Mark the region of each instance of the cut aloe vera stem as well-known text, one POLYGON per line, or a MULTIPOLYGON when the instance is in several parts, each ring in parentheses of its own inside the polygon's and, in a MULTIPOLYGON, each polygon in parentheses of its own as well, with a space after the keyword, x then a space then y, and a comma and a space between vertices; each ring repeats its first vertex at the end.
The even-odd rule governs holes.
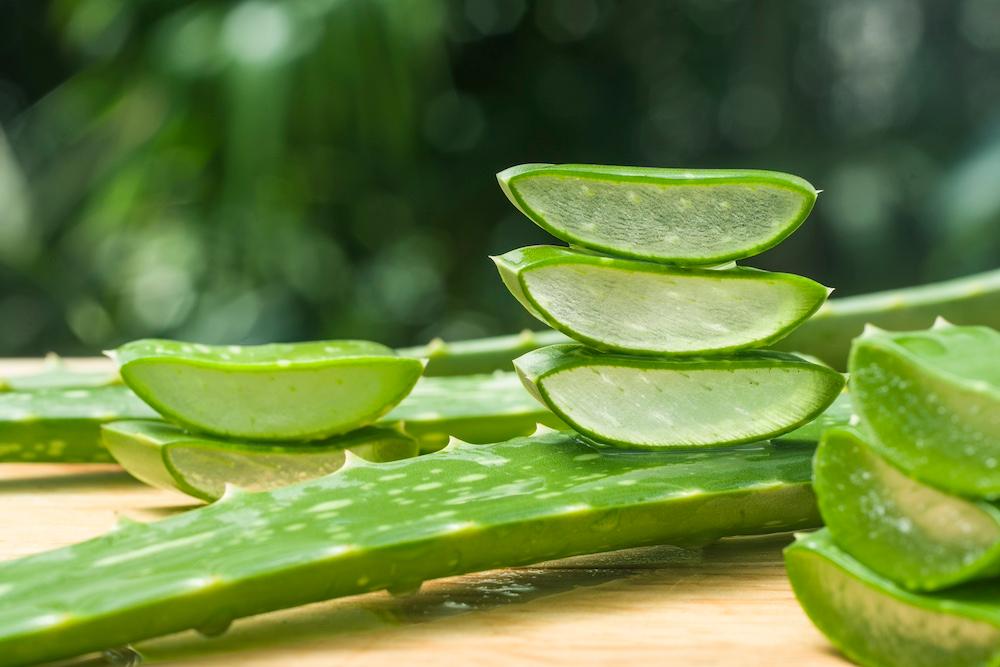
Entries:
POLYGON ((534 317, 575 339, 598 349, 640 354, 698 355, 765 346, 783 337, 817 310, 830 292, 824 286, 800 276, 741 268, 718 270, 673 267, 649 262, 612 258, 555 246, 536 246, 514 250, 493 259, 507 288, 534 317))
POLYGON ((163 415, 191 429, 222 436, 263 440, 311 440, 340 434, 371 423, 387 413, 409 393, 422 373, 423 361, 398 357, 390 348, 368 341, 330 341, 252 346, 210 346, 161 340, 142 340, 127 344, 111 353, 120 365, 121 378, 144 400, 163 415))
POLYGON ((853 401, 858 413, 874 436, 870 443, 882 455, 908 474, 931 485, 959 494, 990 499, 1000 499, 1000 333, 987 327, 960 327, 941 323, 930 330, 911 332, 888 332, 869 328, 854 344, 849 363, 853 401))
POLYGON ((131 475, 152 486, 178 491, 202 500, 215 500, 222 496, 228 483, 249 491, 268 490, 324 476, 337 470, 345 464, 349 452, 371 462, 387 462, 415 456, 419 453, 417 442, 397 429, 385 427, 368 427, 324 441, 305 443, 235 442, 204 435, 187 433, 178 427, 159 421, 136 420, 111 423, 102 428, 103 442, 110 453, 131 475))
POLYGON ((787 569, 796 597, 814 624, 845 654, 855 662, 872 667, 996 667, 1000 662, 1000 581, 994 580, 967 585, 941 592, 919 594, 907 591, 862 565, 835 544, 827 530, 800 536, 785 552, 787 569))
POLYGON ((667 262, 682 265, 705 265, 753 256, 779 243, 797 229, 810 212, 818 194, 811 184, 796 176, 775 172, 752 170, 695 170, 585 165, 528 164, 512 167, 497 174, 500 186, 513 204, 527 217, 554 236, 572 244, 619 256, 667 262))
POLYGON ((753 351, 727 356, 675 359, 602 354, 584 346, 570 344, 545 347, 518 358, 514 363, 527 388, 571 427, 597 443, 628 448, 654 449, 730 445, 769 438, 794 430, 823 412, 835 399, 845 384, 840 373, 784 353, 753 351))
POLYGON ((0 377, 0 391, 6 390, 21 391, 44 389, 76 388, 102 386, 112 384, 121 384, 121 379, 116 371, 85 371, 73 370, 67 367, 63 359, 54 353, 49 353, 45 358, 41 371, 29 374, 0 377))
POLYGON ((382 589, 412 591, 427 579, 582 554, 655 544, 703 544, 723 536, 771 533, 819 525, 810 483, 811 447, 757 444, 719 452, 601 453, 565 433, 551 433, 492 445, 453 444, 436 454, 375 465, 354 458, 341 470, 323 478, 268 492, 228 494, 213 505, 150 524, 128 524, 105 536, 70 547, 0 564, 0 666, 52 660, 192 628, 213 634, 224 630, 232 619, 319 600, 382 589))
POLYGON ((100 443, 100 426, 110 421, 125 419, 143 419, 154 418, 159 416, 122 384, 68 389, 41 389, 34 391, 14 391, 0 392, 0 462, 61 462, 78 463, 111 462, 112 458, 100 443))

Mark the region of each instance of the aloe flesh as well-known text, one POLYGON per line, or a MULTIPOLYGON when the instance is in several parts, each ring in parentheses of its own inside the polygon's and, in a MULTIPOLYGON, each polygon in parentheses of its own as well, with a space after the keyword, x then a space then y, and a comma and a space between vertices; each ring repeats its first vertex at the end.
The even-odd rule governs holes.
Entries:
POLYGON ((113 352, 124 381, 147 403, 168 418, 191 429, 225 437, 265 440, 315 440, 342 433, 373 423, 389 411, 408 394, 423 371, 422 361, 399 357, 388 347, 365 341, 330 341, 252 346, 210 346, 162 340, 142 340, 126 344, 113 352))
POLYGON ((598 349, 640 354, 698 355, 765 346, 783 337, 818 309, 829 293, 824 286, 801 276, 742 268, 718 270, 673 267, 649 262, 612 258, 555 246, 537 246, 518 249, 493 258, 508 289, 534 317, 575 339, 598 349))
POLYGON ((979 582, 935 593, 912 593, 862 565, 835 544, 827 530, 798 536, 797 541, 785 550, 786 565, 795 595, 810 618, 835 646, 856 663, 869 666, 944 667, 994 667, 1000 663, 1000 579, 979 582))
POLYGON ((857 430, 843 428, 827 430, 817 450, 814 465, 814 485, 824 522, 836 543, 861 563, 891 581, 912 590, 936 590, 971 580, 1000 575, 1000 509, 996 504, 953 496, 911 478, 880 456, 857 430))
POLYGON ((984 327, 963 327, 940 324, 933 329, 914 332, 889 332, 870 329, 855 342, 850 359, 851 390, 856 409, 873 436, 870 443, 884 457, 908 474, 926 483, 952 493, 989 499, 1000 499, 1000 332, 984 327))
POLYGON ((526 387, 572 428, 597 443, 626 448, 653 449, 731 445, 774 437, 792 431, 820 414, 834 401, 844 385, 842 376, 829 368, 804 361, 792 355, 762 351, 748 351, 738 355, 676 359, 603 354, 583 346, 570 344, 545 347, 518 358, 514 363, 526 387))
POLYGON ((753 256, 775 245, 792 233, 806 219, 816 199, 816 190, 805 180, 788 174, 757 170, 696 170, 586 165, 529 164, 512 167, 497 174, 499 184, 512 203, 527 217, 554 236, 569 243, 618 256, 688 265, 712 264, 753 256))

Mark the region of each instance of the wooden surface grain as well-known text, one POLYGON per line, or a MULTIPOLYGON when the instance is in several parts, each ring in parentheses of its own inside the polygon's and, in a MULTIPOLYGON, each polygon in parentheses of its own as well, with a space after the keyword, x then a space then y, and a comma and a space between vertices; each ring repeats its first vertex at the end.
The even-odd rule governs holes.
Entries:
MULTIPOLYGON (((790 536, 727 540, 700 550, 660 547, 569 559, 530 567, 488 572, 428 582, 418 593, 397 598, 381 592, 326 602, 237 621, 225 635, 207 639, 192 631, 136 645, 147 664, 215 666, 438 666, 453 663, 481 666, 532 665, 595 666, 599 665, 744 666, 784 665, 845 667, 846 663, 825 642, 797 606, 786 579, 780 553, 790 536)), ((0 559, 9 559, 87 539, 109 530, 120 515, 146 522, 194 506, 186 496, 143 486, 112 465, 0 464, 0 559)), ((33 370, 36 362, 0 362, 0 375, 33 370)), ((84 360, 76 365, 97 368, 104 362, 84 360)), ((70 664, 106 664, 95 659, 70 664)))

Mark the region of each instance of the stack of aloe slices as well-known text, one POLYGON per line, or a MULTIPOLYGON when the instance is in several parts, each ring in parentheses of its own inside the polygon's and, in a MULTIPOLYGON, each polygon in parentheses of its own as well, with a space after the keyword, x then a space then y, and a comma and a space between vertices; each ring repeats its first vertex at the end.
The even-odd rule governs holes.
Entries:
POLYGON ((837 398, 844 379, 831 369, 788 354, 755 349, 777 342, 817 311, 830 290, 801 276, 760 271, 720 263, 749 257, 779 243, 800 225, 812 208, 817 193, 810 184, 795 176, 765 171, 691 171, 579 165, 521 165, 498 174, 501 187, 518 209, 547 231, 577 247, 542 246, 517 249, 494 259, 505 285, 532 315, 580 343, 550 345, 521 356, 513 363, 529 391, 578 432, 597 444, 628 448, 653 449, 731 445, 778 437, 812 420, 837 398))
POLYGON ((785 552, 789 574, 798 599, 818 627, 848 656, 865 665, 988 666, 1000 665, 1000 333, 987 327, 959 327, 940 321, 931 330, 891 333, 870 328, 855 341, 850 358, 852 399, 859 418, 856 427, 827 430, 815 456, 814 485, 827 529, 801 538, 785 552))

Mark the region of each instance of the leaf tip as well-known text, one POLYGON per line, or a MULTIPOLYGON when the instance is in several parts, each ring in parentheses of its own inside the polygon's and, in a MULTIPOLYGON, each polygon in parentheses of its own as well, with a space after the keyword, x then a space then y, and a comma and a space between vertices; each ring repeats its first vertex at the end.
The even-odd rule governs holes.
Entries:
POLYGON ((938 330, 951 328, 955 326, 954 324, 946 319, 942 316, 937 316, 934 321, 931 328, 933 330, 938 330))

